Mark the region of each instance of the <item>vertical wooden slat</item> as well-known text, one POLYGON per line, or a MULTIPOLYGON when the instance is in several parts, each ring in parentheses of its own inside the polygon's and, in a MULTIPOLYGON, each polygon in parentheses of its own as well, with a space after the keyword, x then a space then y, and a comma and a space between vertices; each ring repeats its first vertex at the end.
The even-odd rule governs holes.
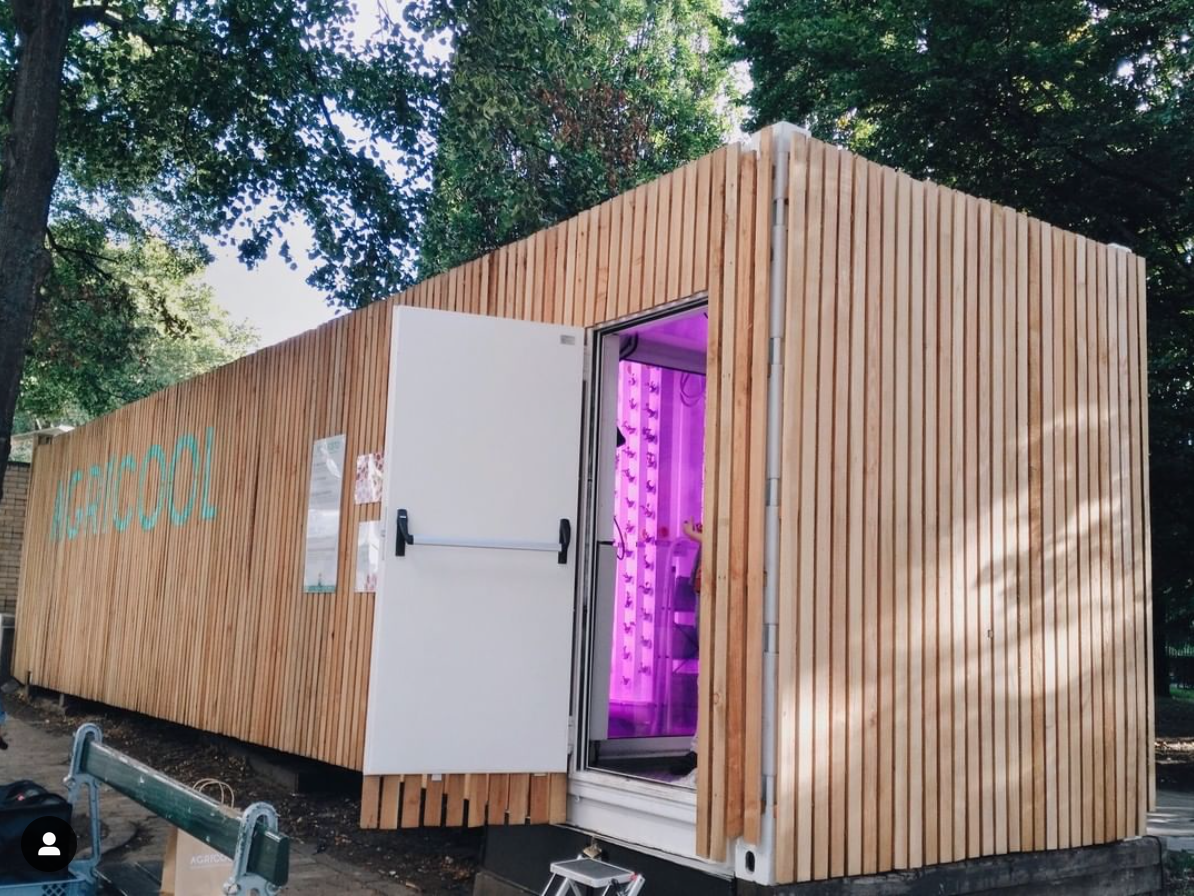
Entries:
POLYGON ((865 524, 867 376, 868 370, 866 347, 868 310, 867 286, 868 164, 860 158, 851 156, 852 180, 851 290, 849 304, 849 342, 847 351, 849 370, 848 427, 847 568, 848 669, 847 748, 847 802, 845 810, 846 875, 862 874, 864 855, 864 754, 867 719, 866 693, 868 684, 865 668, 866 662, 865 600, 866 588, 864 529, 865 524))
MULTIPOLYGON (((784 345, 785 351, 783 398, 784 409, 782 441, 785 470, 793 471, 781 477, 780 511, 781 515, 779 586, 780 595, 795 594, 800 578, 797 516, 793 511, 799 507, 802 408, 803 336, 799 323, 804 315, 803 285, 805 260, 806 220, 810 141, 799 136, 793 140, 788 160, 788 213, 791 226, 788 232, 784 345)), ((796 867, 796 855, 804 845, 798 838, 797 814, 802 791, 801 756, 798 750, 798 734, 804 716, 799 672, 803 656, 797 602, 782 598, 779 603, 778 708, 776 855, 777 874, 781 880, 805 880, 796 867)), ((698 165, 698 186, 704 183, 706 176, 698 165)), ((711 316, 711 359, 713 333, 711 316)))
POLYGON ((599 262, 601 255, 600 232, 601 213, 609 208, 607 203, 598 208, 590 211, 591 220, 586 251, 585 288, 585 296, 583 312, 575 322, 575 325, 589 327, 596 322, 600 291, 599 278, 599 262))
MULTIPOLYGON (((749 426, 749 453, 747 489, 746 562, 746 601, 743 667, 745 679, 745 711, 743 723, 743 757, 742 774, 743 808, 742 837, 751 844, 762 841, 762 795, 763 677, 761 671, 764 648, 764 600, 765 530, 767 479, 766 467, 770 297, 771 217, 774 213, 772 190, 775 176, 770 130, 761 134, 757 162, 751 258, 745 265, 751 276, 751 324, 743 339, 750 358, 749 383, 749 408, 744 410, 744 429, 749 426)), ((687 191, 695 188, 695 167, 690 165, 684 170, 693 174, 691 185, 685 176, 685 210, 689 209, 693 197, 687 191)), ((691 239, 690 213, 679 223, 691 239)), ((682 264, 680 291, 684 294, 682 264)))
POLYGON ((554 824, 561 824, 566 821, 567 811, 567 774, 557 773, 549 776, 548 821, 554 824))
POLYGON ((400 823, 402 828, 413 828, 420 826, 423 790, 422 775, 403 775, 402 780, 402 802, 400 823))
POLYGON ((938 285, 938 464, 937 545, 939 562, 938 597, 940 626, 938 640, 939 771, 940 779, 937 813, 939 830, 939 860, 946 863, 954 859, 954 817, 956 809, 954 793, 957 782, 954 765, 956 705, 954 679, 958 656, 955 641, 953 587, 954 566, 953 519, 954 484, 953 461, 953 407, 956 384, 953 371, 956 350, 953 335, 955 309, 952 278, 953 262, 954 193, 941 189, 938 206, 938 267, 936 277, 938 285))
MULTIPOLYGON (((696 225, 701 208, 698 193, 698 173, 701 161, 688 163, 683 169, 684 188, 683 209, 678 225, 682 241, 679 263, 679 296, 691 296, 694 292, 694 247, 696 239, 696 225)), ((772 178, 768 177, 765 183, 772 184, 772 178)), ((760 229, 759 234, 768 232, 760 229)))
POLYGON ((507 803, 509 795, 510 776, 506 774, 489 774, 487 784, 487 805, 486 824, 504 824, 506 820, 507 803))
POLYGON ((1078 530, 1082 537, 1079 566, 1082 645, 1083 743, 1083 813, 1082 842, 1087 845, 1096 842, 1096 831, 1101 831, 1101 750, 1096 742, 1094 731, 1101 730, 1099 676, 1095 646, 1095 599, 1097 580, 1092 553, 1092 468, 1097 465, 1097 454, 1090 451, 1095 422, 1092 410, 1091 353, 1093 349, 1090 338, 1089 290, 1093 285, 1088 278, 1088 247, 1085 239, 1078 237, 1076 244, 1076 351, 1077 363, 1076 394, 1077 456, 1078 530))
POLYGON ((1116 256, 1117 299, 1115 310, 1117 329, 1113 342, 1116 350, 1118 389, 1117 425, 1113 437, 1120 446, 1120 482, 1116 520, 1120 537, 1122 566, 1119 577, 1121 588, 1121 635, 1125 658, 1122 683, 1125 704, 1124 811, 1122 836, 1138 835, 1139 805, 1137 768, 1139 756, 1138 694, 1136 684, 1138 679, 1134 573, 1135 547, 1131 529, 1133 520, 1132 473, 1129 382, 1130 348, 1128 321, 1131 301, 1128 278, 1129 257, 1126 250, 1117 250, 1116 256))
POLYGON ((1148 759, 1146 811, 1154 809, 1157 804, 1155 770, 1155 735, 1154 672, 1153 657, 1154 643, 1152 609, 1153 605, 1149 463, 1148 458, 1149 435, 1148 401, 1147 324, 1145 289, 1145 264, 1142 258, 1136 261, 1138 341, 1139 347, 1137 364, 1140 428, 1139 443, 1142 455, 1139 473, 1142 509, 1138 519, 1143 534, 1144 584, 1142 597, 1145 634, 1144 642, 1147 683, 1145 697, 1147 709, 1147 732, 1146 736, 1148 759))
POLYGON ((446 794, 446 810, 444 824, 450 827, 458 827, 464 825, 465 811, 465 790, 466 776, 459 774, 447 775, 446 794))
POLYGON ((847 540, 848 525, 850 373, 852 238, 853 155, 842 151, 839 158, 837 195, 831 200, 836 207, 833 314, 834 322, 831 376, 832 439, 822 439, 830 446, 831 463, 827 478, 830 484, 829 515, 830 604, 829 609, 829 750, 831 773, 830 788, 829 873, 836 877, 845 875, 848 852, 847 833, 847 796, 849 773, 849 696, 848 665, 849 556, 847 540))
POLYGON ((1032 607, 1031 596, 1031 531, 1029 513, 1031 440, 1029 394, 1029 266, 1028 219, 1017 214, 1016 324, 1017 406, 1016 431, 1018 435, 1016 448, 1017 466, 1017 606, 1019 671, 1020 791, 1020 834, 1022 849, 1033 849, 1033 801, 1034 795, 1032 741, 1032 674, 1031 631, 1032 607))
POLYGON ((836 309, 835 305, 838 190, 841 152, 831 147, 824 156, 823 212, 819 285, 820 323, 815 335, 819 339, 816 400, 817 421, 816 431, 822 435, 816 441, 814 564, 815 587, 812 592, 815 637, 814 660, 816 669, 815 690, 814 745, 813 877, 823 878, 829 875, 831 801, 833 758, 830 753, 832 655, 832 616, 835 599, 832 576, 833 442, 832 438, 835 404, 833 398, 836 309))
POLYGON ((685 192, 686 180, 684 176, 684 169, 680 169, 667 176, 671 183, 670 206, 670 216, 667 251, 668 262, 667 267, 667 276, 665 293, 669 301, 687 295, 681 290, 683 253, 683 234, 687 228, 684 216, 685 206, 685 192))
POLYGON ((529 819, 531 778, 529 774, 515 774, 510 776, 508 803, 508 823, 514 825, 524 824, 529 819))
MULTIPOLYGON (((741 836, 746 786, 745 765, 746 738, 734 733, 746 731, 747 671, 746 661, 749 572, 750 499, 755 490, 750 484, 756 472, 749 466, 753 453, 750 437, 753 306, 754 242, 757 161, 754 153, 743 153, 740 159, 736 247, 736 281, 733 293, 734 315, 733 411, 732 446, 730 453, 730 545, 728 567, 729 624, 725 631, 727 644, 726 697, 727 702, 725 754, 726 778, 726 838, 741 836)), ((756 777, 749 783, 752 794, 758 794, 760 778, 756 777)), ((757 637, 762 632, 760 628, 751 634, 757 637)))
POLYGON ((1016 852, 1022 849, 1021 787, 1020 610, 1020 568, 1023 562, 1019 537, 1019 505, 1018 448, 1021 435, 1018 422, 1019 404, 1019 318, 1017 285, 1021 260, 1017 246, 1018 219, 1010 209, 1003 209, 1003 294, 997 293, 1003 314, 1004 411, 1003 416, 1003 519, 1004 567, 1002 573, 1004 607, 1005 675, 1007 748, 1006 789, 1007 811, 1007 844, 1010 851, 1016 852))
POLYGON ((445 818, 443 812, 444 808, 445 782, 442 775, 433 775, 426 781, 422 823, 425 827, 439 827, 445 818))
MULTIPOLYGON (((875 585, 879 580, 879 485, 882 319, 880 303, 882 253, 881 246, 883 170, 877 165, 865 163, 866 200, 865 389, 864 480, 863 581, 868 584, 864 598, 863 678, 863 825, 861 841, 861 871, 873 874, 879 866, 878 843, 879 819, 879 669, 879 590, 875 585)), ((780 506, 790 506, 785 497, 780 506)), ((797 226, 794 213, 792 226, 797 226)))
POLYGON ((1102 729, 1104 816, 1100 837, 1104 843, 1115 839, 1117 827, 1116 725, 1117 721, 1113 613, 1114 591, 1111 536, 1110 422, 1109 379, 1107 247, 1099 245, 1094 252, 1095 278, 1095 297, 1094 312, 1096 356, 1097 404, 1098 495, 1097 510, 1099 581, 1100 662, 1102 670, 1103 725, 1102 729))
POLYGON ((607 254, 603 253, 607 294, 605 298, 605 305, 600 314, 602 320, 614 320, 618 315, 619 292, 623 267, 621 253, 623 238, 623 211, 626 205, 624 196, 619 196, 611 200, 608 232, 606 236, 607 254))
POLYGON ((994 777, 993 801, 995 853, 1002 854, 1009 850, 1008 699, 1007 553, 1006 532, 1007 489, 1004 458, 1012 454, 1006 450, 1005 413, 1008 352, 1005 343, 1007 306, 1004 290, 1005 263, 1004 210, 996 206, 992 211, 990 240, 991 304, 990 317, 991 365, 990 369, 991 497, 990 504, 992 617, 991 626, 993 655, 991 687, 994 705, 993 721, 994 777))
POLYGON ((894 719, 894 868, 909 868, 909 752, 910 730, 913 723, 909 708, 909 622, 910 598, 909 501, 910 375, 910 331, 911 205, 912 179, 901 173, 897 178, 896 209, 894 369, 894 499, 895 517, 894 548, 894 701, 893 705, 894 719))
POLYGON ((1047 299, 1051 306, 1053 338, 1050 353, 1053 409, 1048 421, 1053 447, 1052 457, 1047 459, 1053 484, 1053 523, 1048 538, 1051 548, 1054 580, 1053 591, 1054 622, 1053 637, 1046 647, 1054 656, 1053 665, 1056 684, 1056 843, 1061 849, 1071 846, 1070 749, 1069 686, 1070 677, 1068 584, 1066 558, 1068 547, 1066 536, 1066 458, 1065 337, 1065 266, 1062 233, 1054 228, 1050 235, 1052 290, 1047 299))
POLYGON ((726 154, 724 250, 722 262, 720 362, 718 372, 720 380, 717 426, 718 455, 721 460, 716 486, 715 543, 715 565, 712 580, 714 587, 714 624, 717 634, 713 637, 711 731, 705 752, 714 756, 710 794, 710 857, 721 860, 726 854, 727 821, 726 810, 730 784, 725 756, 728 719, 730 644, 730 567, 732 486, 728 468, 732 462, 735 405, 734 386, 735 368, 738 211, 740 151, 733 145, 726 154))
POLYGON ((1056 573, 1055 568, 1054 466, 1054 420, 1055 414, 1053 361, 1054 333, 1052 257, 1052 231, 1046 224, 1040 231, 1041 295, 1040 402, 1041 488, 1041 586, 1042 624, 1040 652, 1043 656, 1043 733, 1045 824, 1045 845, 1056 849, 1058 820, 1056 695, 1057 681, 1055 642, 1056 573))
MULTIPOLYGON (((653 180, 646 186, 641 275, 641 286, 634 296, 637 304, 631 304, 630 312, 635 313, 652 306, 660 300, 657 288, 657 274, 656 267, 660 260, 657 254, 658 242, 660 234, 659 216, 660 196, 662 185, 660 180, 653 180)), ((730 176, 727 172, 726 177, 727 191, 729 188, 730 176)), ((735 178, 734 190, 737 187, 735 178)))
POLYGON ((967 857, 976 857, 982 853, 984 829, 982 816, 983 764, 982 719, 982 667, 987 629, 983 617, 984 602, 979 554, 981 510, 979 484, 979 357, 981 337, 979 319, 979 285, 980 201, 967 199, 965 205, 965 366, 964 403, 965 581, 967 593, 965 608, 966 639, 967 773, 968 777, 967 812, 967 857))
MULTIPOLYGON (((801 415, 800 429, 799 518, 806 521, 814 518, 816 507, 816 454, 813 436, 817 428, 815 395, 818 372, 820 301, 821 220, 824 190, 825 147, 814 142, 809 149, 806 217, 809 223, 803 268, 805 281, 799 286, 804 324, 799 336, 803 341, 803 359, 800 396, 796 407, 801 415)), ((798 601, 798 686, 797 757, 796 880, 810 880, 813 876, 814 826, 813 805, 816 783, 813 733, 815 728, 814 679, 815 662, 814 599, 798 601)), ((814 526, 799 527, 798 593, 813 596, 815 592, 815 551, 814 526)))
MULTIPOLYGON (((716 741, 713 716, 714 687, 711 663, 706 662, 698 680, 698 707, 697 730, 698 751, 706 757, 697 764, 697 853, 710 856, 714 848, 713 831, 718 813, 713 777, 716 741)), ((716 439, 706 443, 706 469, 712 472, 705 477, 703 510, 707 522, 702 539, 701 574, 705 584, 700 595, 698 639, 704 656, 712 658, 714 651, 714 621, 716 582, 716 545, 719 535, 716 522, 718 492, 717 475, 720 444, 716 439)), ((709 327, 705 433, 713 432, 720 418, 722 333, 722 291, 720 279, 715 279, 709 293, 708 313, 709 327)), ((718 150, 713 159, 712 228, 710 243, 710 267, 720 268, 724 249, 722 242, 724 217, 721 213, 725 200, 728 149, 718 150)), ((640 229, 636 212, 636 240, 640 229)))
POLYGON ((1083 844, 1083 725, 1088 706, 1084 709, 1083 672, 1081 645, 1082 638, 1080 564, 1078 520, 1078 408, 1077 387, 1076 242, 1074 234, 1063 234, 1063 311, 1064 345, 1062 363, 1064 370, 1064 418, 1065 540, 1068 658, 1065 666, 1068 684, 1069 744, 1069 786, 1070 846, 1083 844))
POLYGON ((880 444, 879 568, 877 585, 879 605, 879 677, 878 846, 878 868, 895 868, 894 824, 897 807, 894 797, 894 745, 896 733, 894 642, 895 612, 894 608, 896 507, 894 495, 895 447, 895 345, 896 229, 896 173, 884 167, 883 172, 882 216, 881 307, 882 312, 879 354, 882 364, 880 394, 881 421, 880 444))
POLYGON ((1148 720, 1152 714, 1152 693, 1148 683, 1148 656, 1144 598, 1145 547, 1143 519, 1143 467, 1145 451, 1141 439, 1141 424, 1143 409, 1141 386, 1141 372, 1144 361, 1141 351, 1139 320, 1142 286, 1138 281, 1138 268, 1135 258, 1127 260, 1126 274, 1129 298, 1126 309, 1128 365, 1129 437, 1130 448, 1129 469, 1131 496, 1131 532, 1133 552, 1132 587, 1132 612, 1135 630, 1137 731, 1136 806, 1135 833, 1142 833, 1146 828, 1146 814, 1149 802, 1148 781, 1150 734, 1148 720))
POLYGON ((533 824, 546 824, 549 820, 550 775, 545 774, 531 775, 530 783, 529 822, 533 824))
POLYGON ((908 500, 908 623, 907 634, 909 739, 908 748, 908 867, 920 867, 924 861, 924 748, 923 741, 925 654, 925 619, 924 508, 925 417, 924 388, 926 360, 924 346, 925 293, 924 246, 924 183, 912 181, 909 229, 909 328, 908 337, 909 387, 908 500))
POLYGON ((401 790, 401 778, 397 776, 383 776, 382 781, 382 787, 380 811, 380 828, 389 830, 398 829, 400 808, 401 790))

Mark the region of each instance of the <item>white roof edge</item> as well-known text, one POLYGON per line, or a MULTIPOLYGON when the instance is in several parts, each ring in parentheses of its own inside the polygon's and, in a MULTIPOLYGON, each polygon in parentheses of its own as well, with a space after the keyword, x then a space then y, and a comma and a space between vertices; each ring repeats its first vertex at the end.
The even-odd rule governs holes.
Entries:
POLYGON ((54 437, 64 434, 73 430, 73 426, 63 424, 57 426, 11 435, 11 441, 25 440, 43 436, 54 437))

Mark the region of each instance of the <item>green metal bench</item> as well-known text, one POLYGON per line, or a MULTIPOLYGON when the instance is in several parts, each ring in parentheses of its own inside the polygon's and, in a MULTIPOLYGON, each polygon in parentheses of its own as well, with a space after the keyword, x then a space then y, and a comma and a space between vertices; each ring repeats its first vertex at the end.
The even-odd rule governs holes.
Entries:
POLYGON ((277 813, 269 803, 255 802, 238 815, 232 815, 216 801, 134 759, 103 744, 101 728, 91 723, 82 725, 75 734, 69 775, 66 779, 71 804, 77 804, 81 787, 88 787, 92 848, 90 858, 72 864, 72 869, 93 883, 100 855, 99 784, 105 784, 234 861, 231 874, 223 889, 228 896, 244 896, 254 890, 271 896, 289 880, 289 839, 277 831, 277 813))

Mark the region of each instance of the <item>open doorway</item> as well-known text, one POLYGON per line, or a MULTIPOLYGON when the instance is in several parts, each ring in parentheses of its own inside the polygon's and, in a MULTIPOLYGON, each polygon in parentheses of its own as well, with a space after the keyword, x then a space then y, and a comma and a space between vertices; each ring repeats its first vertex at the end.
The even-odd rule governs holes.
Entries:
POLYGON ((683 786, 694 786, 700 647, 698 634, 703 515, 708 318, 703 304, 604 334, 601 338, 597 407, 598 425, 595 476, 596 538, 587 763, 592 768, 683 786))

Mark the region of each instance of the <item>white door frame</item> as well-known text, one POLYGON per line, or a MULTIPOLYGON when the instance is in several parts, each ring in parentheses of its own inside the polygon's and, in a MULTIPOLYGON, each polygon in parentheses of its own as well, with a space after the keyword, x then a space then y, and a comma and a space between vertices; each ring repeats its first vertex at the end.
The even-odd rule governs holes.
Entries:
POLYGON ((598 467, 600 459, 598 422, 602 356, 600 341, 613 332, 686 312, 708 305, 706 291, 641 314, 629 316, 589 330, 582 468, 584 478, 577 539, 581 567, 578 579, 574 671, 574 746, 568 784, 568 825, 708 873, 727 878, 734 876, 734 861, 714 862, 696 856, 696 792, 686 788, 587 767, 587 756, 591 658, 593 642, 592 622, 600 618, 596 610, 596 538, 600 537, 597 508, 602 504, 598 491, 598 467))

